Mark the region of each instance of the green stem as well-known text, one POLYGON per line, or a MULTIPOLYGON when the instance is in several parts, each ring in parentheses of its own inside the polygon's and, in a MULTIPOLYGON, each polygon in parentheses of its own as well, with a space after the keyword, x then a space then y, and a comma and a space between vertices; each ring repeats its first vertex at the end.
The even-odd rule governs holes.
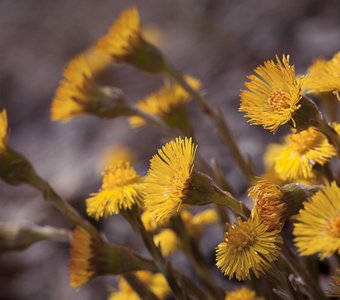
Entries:
POLYGON ((189 93, 201 108, 204 113, 209 117, 216 126, 222 139, 228 146, 230 150, 233 157, 237 163, 243 173, 250 182, 254 176, 250 163, 246 161, 241 153, 239 148, 230 129, 227 124, 223 116, 212 108, 210 106, 203 97, 188 84, 183 77, 184 76, 173 67, 168 64, 166 70, 165 68, 165 73, 172 78, 189 93))

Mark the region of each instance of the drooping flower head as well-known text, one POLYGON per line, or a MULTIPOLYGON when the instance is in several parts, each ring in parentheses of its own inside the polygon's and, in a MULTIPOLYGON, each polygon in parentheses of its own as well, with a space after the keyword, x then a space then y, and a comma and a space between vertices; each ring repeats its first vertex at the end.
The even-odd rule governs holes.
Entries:
POLYGON ((241 97, 241 102, 239 111, 244 112, 246 117, 250 119, 248 122, 255 125, 262 125, 264 128, 274 132, 282 125, 290 121, 294 124, 293 114, 300 108, 299 102, 302 96, 301 93, 302 79, 296 79, 295 71, 295 67, 289 64, 289 56, 283 56, 281 61, 276 55, 276 63, 272 60, 266 61, 263 66, 258 67, 253 71, 257 74, 248 76, 249 81, 245 83, 247 90, 242 90, 240 95, 241 97))
POLYGON ((141 179, 134 169, 128 161, 119 161, 110 166, 102 173, 103 179, 102 186, 99 192, 92 194, 91 197, 86 200, 87 210, 87 214, 97 219, 103 217, 107 217, 113 214, 119 214, 121 210, 127 210, 131 209, 133 205, 139 205, 141 202, 141 179))
MULTIPOLYGON (((325 136, 314 128, 311 127, 306 130, 293 134, 287 136, 284 144, 272 144, 268 146, 265 155, 265 161, 268 167, 273 166, 276 172, 282 180, 311 179, 316 177, 313 171, 313 166, 316 164, 323 165, 330 160, 331 157, 336 156, 336 149, 330 144, 325 136)), ((334 128, 340 129, 337 124, 334 128)))
POLYGON ((110 65, 110 59, 106 56, 99 52, 94 50, 89 51, 79 55, 69 62, 63 74, 63 79, 61 80, 53 98, 51 108, 51 120, 64 122, 69 120, 74 117, 96 110, 100 99, 105 96, 101 94, 96 81, 96 77, 110 65))
POLYGON ((264 300, 264 298, 262 297, 257 297, 255 291, 253 291, 249 289, 245 286, 242 287, 226 293, 225 300, 264 300))
POLYGON ((169 142, 159 150, 157 154, 153 156, 150 162, 150 167, 145 182, 145 191, 144 202, 147 209, 153 216, 157 223, 161 223, 166 221, 173 215, 178 212, 183 201, 185 201, 186 195, 186 190, 190 181, 191 175, 193 170, 195 153, 197 148, 193 143, 191 138, 177 138, 174 140, 169 142))
MULTIPOLYGON (((178 110, 182 108, 190 100, 190 96, 182 87, 175 83, 166 82, 162 88, 148 96, 146 99, 142 100, 137 103, 137 107, 146 112, 152 115, 157 116, 161 118, 170 125, 177 125, 176 116, 178 120, 178 110)), ((201 84, 199 80, 190 76, 186 76, 185 78, 188 84, 195 90, 200 90, 201 84)), ((145 121, 140 117, 134 116, 129 118, 130 123, 132 127, 139 127, 144 125, 145 121)), ((178 121, 183 122, 182 118, 178 121)))
POLYGON ((340 101, 340 52, 337 52, 330 60, 318 59, 312 64, 308 70, 308 76, 306 77, 305 88, 307 93, 317 93, 332 92, 340 101))
POLYGON ((231 279, 235 277, 239 280, 246 280, 251 278, 251 271, 257 278, 262 274, 266 272, 270 268, 273 261, 277 260, 282 242, 282 240, 278 230, 268 231, 268 226, 261 221, 257 213, 254 213, 251 218, 245 221, 238 219, 234 225, 230 226, 228 231, 226 232, 224 241, 217 246, 216 251, 216 266, 227 276, 231 279))
POLYGON ((340 254, 340 188, 333 182, 327 185, 313 196, 310 201, 305 201, 303 210, 302 208, 297 217, 297 221, 294 225, 294 229, 293 233, 295 237, 294 241, 301 255, 309 255, 318 254, 321 259, 329 257, 335 253, 340 254))
POLYGON ((137 8, 134 6, 122 12, 116 21, 111 27, 107 34, 101 38, 99 40, 96 45, 96 49, 101 51, 107 55, 111 56, 115 61, 131 63, 137 67, 149 72, 156 73, 161 72, 164 68, 164 61, 162 55, 157 48, 152 45, 143 38, 141 31, 141 26, 140 17, 137 8))
MULTIPOLYGON (((146 271, 139 271, 134 273, 141 282, 152 292, 161 300, 165 299, 170 292, 170 288, 166 280, 162 274, 158 273, 153 274, 153 273, 146 271)), ((129 284, 123 277, 119 277, 118 282, 118 290, 110 294, 108 300, 127 300, 125 299, 134 300, 142 300, 136 292, 132 288, 129 284)))
POLYGON ((6 110, 4 110, 0 112, 0 152, 2 152, 6 150, 8 143, 8 125, 7 114, 6 110))
POLYGON ((270 230, 281 230, 283 225, 284 219, 285 204, 282 199, 283 194, 279 186, 264 180, 260 180, 257 184, 250 188, 248 192, 249 197, 254 201, 254 207, 252 213, 258 213, 264 224, 268 226, 270 230))

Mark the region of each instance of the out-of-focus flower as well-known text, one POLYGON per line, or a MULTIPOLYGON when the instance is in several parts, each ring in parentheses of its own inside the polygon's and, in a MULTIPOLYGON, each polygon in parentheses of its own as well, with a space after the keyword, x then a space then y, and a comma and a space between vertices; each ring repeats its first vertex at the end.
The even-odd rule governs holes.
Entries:
POLYGON ((109 166, 102 174, 103 178, 102 186, 98 193, 91 194, 91 197, 86 200, 87 210, 87 214, 97 219, 101 217, 107 217, 113 214, 119 214, 121 210, 127 210, 131 209, 133 205, 141 205, 141 188, 142 186, 140 177, 128 161, 119 161, 114 164, 109 166))
MULTIPOLYGON (((190 100, 190 96, 182 87, 175 83, 166 82, 159 90, 155 92, 150 95, 144 100, 142 100, 137 103, 137 107, 142 110, 149 114, 157 116, 161 118, 168 124, 175 127, 181 127, 181 125, 185 120, 185 115, 179 112, 184 108, 184 105, 190 100)), ((188 84, 195 90, 199 90, 201 86, 200 81, 190 76, 186 76, 185 78, 188 84)), ((129 118, 131 126, 136 128, 144 125, 145 121, 141 117, 133 116, 129 118)))
POLYGON ((339 96, 340 88, 340 52, 338 52, 329 60, 319 59, 314 62, 308 70, 308 75, 306 78, 305 87, 306 93, 315 93, 332 92, 340 101, 340 94, 339 96))
POLYGON ((264 298, 262 297, 257 297, 255 292, 249 289, 245 286, 242 287, 226 293, 225 300, 264 300, 264 298))
POLYGON ((170 229, 164 229, 159 233, 154 236, 154 240, 155 244, 161 248, 162 255, 166 257, 172 255, 175 251, 179 249, 181 244, 179 239, 174 231, 170 229))
POLYGON ((6 110, 4 110, 0 112, 0 152, 4 152, 6 150, 8 142, 8 125, 7 114, 6 110))
POLYGON ((322 260, 323 259, 330 256, 335 253, 340 254, 340 188, 333 182, 327 185, 313 196, 310 201, 305 201, 303 210, 301 209, 294 225, 294 230, 293 232, 295 237, 294 241, 301 255, 309 255, 318 254, 322 260))
POLYGON ((328 292, 328 296, 333 297, 340 297, 340 268, 338 268, 336 269, 336 273, 333 277, 332 275, 330 287, 328 292))
MULTIPOLYGON (((150 272, 146 271, 139 271, 134 273, 139 280, 157 296, 160 300, 164 300, 169 293, 170 295, 170 288, 166 280, 163 275, 158 273, 154 274, 150 272)), ((124 278, 120 277, 118 280, 118 290, 110 294, 108 300, 127 300, 125 299, 134 300, 142 300, 138 295, 131 287, 128 283, 124 278)))
POLYGON ((135 154, 130 148, 120 145, 116 146, 105 149, 105 150, 101 160, 99 164, 98 163, 98 168, 101 172, 103 170, 108 166, 113 165, 119 161, 128 161, 133 162, 135 159, 135 154))
MULTIPOLYGON (((314 128, 311 127, 306 130, 293 134, 287 136, 284 144, 270 144, 267 148, 265 155, 265 161, 267 166, 273 166, 276 172, 282 180, 309 179, 315 178, 315 175, 313 171, 313 166, 316 164, 323 165, 330 160, 331 157, 336 156, 336 149, 330 144, 325 136, 314 128)), ((339 124, 334 127, 339 131, 339 124)))
POLYGON ((141 219, 144 226, 147 231, 153 231, 157 229, 158 228, 157 224, 150 211, 146 210, 145 210, 141 216, 141 219))
POLYGON ((257 278, 262 274, 266 272, 270 268, 272 263, 278 258, 282 241, 281 237, 278 230, 268 231, 268 226, 261 221, 257 213, 254 213, 251 218, 245 221, 238 219, 234 225, 230 226, 228 231, 226 232, 224 241, 220 243, 216 249, 216 263, 223 273, 231 279, 235 277, 239 280, 246 280, 251 278, 251 271, 257 278))
POLYGON ((94 277, 108 274, 117 275, 129 272, 143 270, 155 271, 157 268, 154 263, 135 254, 130 249, 123 247, 114 245, 110 245, 92 237, 83 228, 77 227, 74 231, 71 246, 71 252, 69 265, 70 285, 74 287, 77 287, 85 284, 94 277))
POLYGON ((134 6, 124 11, 123 11, 117 20, 111 27, 108 33, 98 40, 95 48, 110 56, 115 60, 119 62, 127 62, 143 70, 154 73, 162 72, 164 70, 165 64, 163 57, 159 50, 144 39, 141 32, 141 26, 140 17, 137 8, 134 6))
POLYGON ((187 210, 182 211, 181 213, 181 217, 188 231, 191 235, 195 237, 199 237, 201 235, 205 225, 213 224, 217 222, 219 218, 218 219, 218 214, 216 210, 214 209, 207 209, 203 211, 194 215, 193 215, 187 210))
POLYGON ((264 180, 260 180, 257 184, 250 188, 248 194, 250 198, 254 201, 254 205, 252 213, 258 213, 264 224, 267 225, 269 230, 281 230, 283 226, 284 221, 284 217, 285 205, 282 198, 283 194, 279 186, 276 185, 264 180))
POLYGON ((248 122, 255 125, 261 125, 265 128, 275 132, 280 126, 290 121, 294 124, 293 114, 300 108, 299 102, 302 96, 301 92, 302 84, 302 78, 296 78, 294 66, 289 64, 289 56, 283 56, 282 61, 276 56, 277 64, 272 60, 266 61, 263 66, 258 67, 253 71, 257 74, 248 76, 249 81, 245 83, 247 90, 242 90, 240 95, 241 97, 241 102, 239 111, 244 112, 246 117, 250 119, 248 122))
POLYGON ((51 118, 55 121, 65 122, 73 118, 87 113, 97 115, 101 117, 113 117, 126 114, 126 100, 123 94, 119 89, 106 87, 102 87, 97 84, 96 79, 111 63, 110 58, 98 51, 92 49, 87 52, 79 55, 70 61, 63 74, 63 79, 61 80, 53 98, 51 108, 51 118))
POLYGON ((159 150, 157 154, 153 156, 150 162, 150 167, 145 182, 145 194, 144 199, 145 205, 152 215, 157 223, 166 221, 173 215, 178 212, 183 201, 185 201, 186 193, 193 169, 194 163, 194 159, 197 146, 194 145, 191 138, 176 138, 175 140, 169 142, 159 150))

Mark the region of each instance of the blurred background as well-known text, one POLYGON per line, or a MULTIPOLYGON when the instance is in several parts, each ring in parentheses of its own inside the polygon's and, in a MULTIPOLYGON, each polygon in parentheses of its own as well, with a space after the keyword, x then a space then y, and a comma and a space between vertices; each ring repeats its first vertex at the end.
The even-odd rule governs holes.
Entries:
MULTIPOLYGON (((166 139, 154 129, 146 126, 137 131, 130 129, 126 119, 102 120, 87 116, 63 124, 51 122, 49 114, 50 104, 64 68, 69 60, 92 45, 106 31, 122 10, 137 3, 145 30, 154 37, 167 58, 183 72, 199 78, 203 83, 206 97, 213 106, 224 113, 243 153, 252 157, 258 175, 263 171, 262 155, 267 142, 279 141, 288 128, 280 129, 275 136, 259 127, 250 126, 238 111, 240 91, 248 73, 265 60, 274 58, 275 54, 289 54, 299 73, 304 73, 309 64, 317 57, 329 57, 340 49, 340 0, 289 0, 283 1, 261 0, 139 0, 134 2, 125 0, 58 0, 0 0, 0 107, 8 110, 12 147, 28 157, 42 177, 46 178, 57 191, 83 214, 85 209, 84 199, 100 187, 100 174, 98 166, 105 151, 110 148, 123 145, 131 148, 136 157, 136 167, 141 174, 146 174, 149 159, 166 139)), ((24 299, 31 300, 106 299, 108 285, 113 284, 112 278, 97 279, 78 291, 69 287, 68 276, 68 265, 69 250, 67 245, 46 241, 35 244, 24 251, 7 253, 0 256, 0 300, 24 299)), ((43 201, 39 193, 28 186, 13 187, 0 182, 0 222, 19 221, 31 221, 39 225, 49 225, 68 228, 73 228, 59 212, 43 201)), ((233 162, 227 149, 221 144, 216 131, 194 103, 189 103, 189 108, 202 153, 209 160, 215 157, 221 163, 228 179, 240 194, 247 189, 245 179, 233 162)), ((162 78, 145 74, 127 65, 120 65, 111 70, 107 81, 124 90, 131 101, 137 101, 161 85, 162 78)), ((114 216, 97 225, 106 233, 110 241, 137 249, 142 249, 140 240, 132 238, 132 231, 121 217, 114 216)), ((210 228, 209 237, 205 236, 202 242, 203 249, 213 265, 213 250, 224 235, 218 228, 210 228)), ((175 265, 187 268, 183 259, 179 255, 175 260, 175 265)))

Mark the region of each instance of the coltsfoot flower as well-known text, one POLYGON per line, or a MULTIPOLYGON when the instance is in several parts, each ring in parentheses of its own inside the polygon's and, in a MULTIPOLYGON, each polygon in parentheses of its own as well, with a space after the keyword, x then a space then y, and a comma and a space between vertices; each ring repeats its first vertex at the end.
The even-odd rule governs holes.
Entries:
POLYGON ((340 52, 337 52, 330 60, 318 59, 312 64, 308 70, 308 75, 305 82, 305 89, 307 93, 317 93, 332 92, 340 101, 340 52))
POLYGON ((239 280, 246 280, 251 278, 251 271, 257 278, 262 274, 266 272, 270 268, 272 263, 278 258, 282 241, 281 237, 278 230, 268 231, 268 226, 261 221, 257 213, 254 213, 251 218, 245 221, 238 219, 234 225, 230 226, 228 231, 226 232, 224 241, 217 246, 216 251, 216 266, 227 276, 231 279, 235 277, 239 280))
MULTIPOLYGON (((293 134, 287 136, 284 144, 270 144, 267 148, 265 155, 265 161, 267 166, 269 167, 273 166, 276 172, 282 180, 290 180, 307 179, 305 180, 316 178, 312 168, 317 164, 323 165, 330 160, 331 157, 336 156, 336 151, 333 145, 330 144, 325 136, 314 128, 312 126, 306 130, 293 134)), ((335 125, 336 130, 340 129, 338 125, 335 125)))
POLYGON ((189 233, 194 237, 200 237, 203 231, 205 225, 213 224, 217 222, 219 218, 216 209, 207 209, 205 210, 194 215, 193 215, 187 210, 182 211, 181 214, 182 221, 184 222, 189 233))
POLYGON ((131 209, 133 205, 141 205, 142 194, 141 190, 142 186, 141 179, 134 169, 128 161, 119 161, 109 166, 103 173, 103 179, 102 186, 98 193, 91 194, 91 197, 86 200, 87 210, 88 215, 98 219, 102 217, 107 217, 113 214, 119 214, 121 210, 127 210, 131 209))
POLYGON ((157 73, 164 70, 165 64, 163 57, 159 50, 144 39, 142 35, 140 17, 137 8, 134 6, 121 13, 117 20, 111 27, 108 33, 99 40, 96 45, 96 49, 112 57, 116 62, 127 62, 146 71, 153 73, 157 73))
POLYGON ((249 189, 248 194, 250 198, 254 201, 253 213, 258 213, 264 224, 268 226, 269 230, 281 230, 283 226, 284 222, 284 218, 285 204, 282 199, 283 194, 279 186, 264 180, 261 180, 255 185, 249 189))
POLYGON ((193 143, 191 138, 177 138, 174 140, 169 142, 159 150, 157 154, 153 156, 150 162, 150 167, 145 182, 145 189, 144 202, 147 210, 149 210, 156 222, 161 223, 166 221, 173 215, 178 212, 181 205, 187 196, 186 193, 191 177, 193 170, 195 153, 197 148, 193 143))
POLYGON ((255 291, 253 291, 249 289, 245 286, 242 287, 227 293, 225 297, 225 300, 264 300, 264 298, 262 297, 257 297, 255 291))
POLYGON ((154 239, 155 245, 160 246, 163 256, 167 257, 171 255, 177 250, 180 248, 180 239, 179 239, 174 231, 170 229, 164 229, 159 233, 154 236, 154 239))
POLYGON ((240 95, 241 102, 239 111, 244 112, 250 123, 256 125, 262 125, 264 128, 274 132, 282 125, 290 121, 294 124, 293 114, 300 108, 299 102, 302 96, 301 92, 302 84, 302 78, 296 78, 295 67, 289 64, 289 56, 283 56, 281 61, 276 55, 276 63, 272 60, 266 61, 263 66, 258 67, 253 71, 257 74, 248 76, 249 81, 245 83, 247 90, 242 90, 240 95))
MULTIPOLYGON (((137 103, 137 107, 146 112, 152 115, 157 116, 161 118, 170 125, 179 126, 178 122, 183 122, 182 118, 179 119, 179 110, 183 108, 185 104, 189 101, 191 97, 182 87, 175 83, 166 82, 159 90, 155 92, 150 95, 144 100, 142 100, 137 103)), ((188 84, 195 90, 200 90, 201 84, 199 80, 190 76, 186 76, 185 78, 188 84)), ((141 117, 133 116, 129 118, 129 120, 132 127, 136 128, 144 125, 145 121, 141 117)))
POLYGON ((309 255, 318 254, 321 259, 329 257, 333 254, 336 253, 340 254, 340 188, 333 182, 327 185, 313 196, 310 201, 305 201, 303 210, 301 209, 294 225, 294 229, 293 233, 295 237, 294 241, 300 254, 304 256, 309 255))
POLYGON ((6 110, 4 110, 0 112, 0 152, 4 152, 6 149, 8 145, 8 125, 7 114, 6 110))
MULTIPOLYGON (((134 273, 141 282, 152 292, 161 300, 165 299, 170 292, 170 288, 166 280, 162 274, 158 273, 153 274, 153 273, 146 271, 139 271, 134 273)), ((123 277, 119 277, 118 282, 118 290, 110 294, 108 300, 127 300, 125 299, 134 300, 143 300, 139 296, 131 287, 128 283, 123 277)))

